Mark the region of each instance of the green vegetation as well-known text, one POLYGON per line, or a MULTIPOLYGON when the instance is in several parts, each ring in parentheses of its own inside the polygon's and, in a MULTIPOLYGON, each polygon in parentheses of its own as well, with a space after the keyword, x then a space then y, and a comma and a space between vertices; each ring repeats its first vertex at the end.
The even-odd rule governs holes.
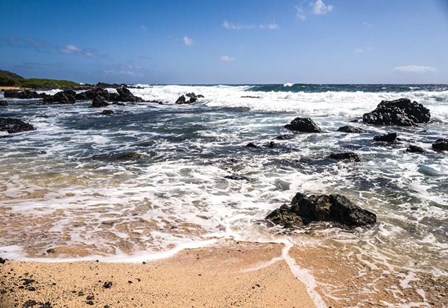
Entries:
POLYGON ((0 86, 12 86, 28 88, 65 88, 80 87, 79 83, 73 82, 74 81, 48 79, 32 78, 26 79, 14 73, 6 71, 0 70, 0 86))

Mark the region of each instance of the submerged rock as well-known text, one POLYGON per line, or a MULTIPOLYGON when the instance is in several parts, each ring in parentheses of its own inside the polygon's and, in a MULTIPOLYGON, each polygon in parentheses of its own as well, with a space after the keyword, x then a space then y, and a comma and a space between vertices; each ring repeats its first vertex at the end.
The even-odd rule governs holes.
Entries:
POLYGON ((266 216, 266 220, 272 223, 280 225, 286 228, 297 228, 315 222, 331 222, 343 227, 352 228, 373 225, 376 221, 376 215, 369 211, 361 208, 342 195, 315 195, 307 196, 298 192, 293 199, 290 206, 283 205, 266 216))
POLYGON ((297 117, 288 124, 284 126, 286 128, 290 130, 301 132, 310 133, 319 133, 324 132, 309 118, 303 118, 297 117))
POLYGON ((143 155, 137 152, 123 152, 121 153, 114 153, 98 155, 93 156, 92 159, 102 160, 107 161, 130 161, 142 159, 143 155))
POLYGON ((397 134, 395 133, 387 133, 389 134, 377 135, 379 136, 374 136, 374 141, 381 142, 385 142, 392 143, 396 141, 397 139, 397 134))
POLYGON ((436 151, 448 151, 448 139, 437 139, 432 145, 432 149, 436 151))
POLYGON ((345 152, 343 153, 331 153, 329 157, 332 159, 338 160, 342 160, 358 162, 360 161, 360 158, 358 154, 351 152, 345 152))
POLYGON ((8 107, 8 102, 4 100, 0 100, 0 106, 6 107, 7 105, 8 107))
POLYGON ((26 131, 35 130, 35 128, 30 124, 28 124, 18 119, 8 118, 0 118, 0 131, 6 131, 11 134, 12 133, 16 133, 26 131))
POLYGON ((284 135, 280 135, 275 138, 277 140, 287 140, 292 139, 296 136, 292 134, 282 134, 284 135))
POLYGON ((415 126, 419 123, 427 123, 430 119, 430 110, 423 106, 423 105, 416 102, 412 102, 408 99, 403 98, 391 101, 381 101, 381 102, 374 111, 363 115, 363 122, 370 124, 379 125, 415 126))
POLYGON ((109 116, 113 114, 114 114, 113 110, 104 110, 100 113, 103 115, 105 115, 109 116))
POLYGON ((413 145, 409 145, 407 149, 406 150, 407 152, 416 153, 423 153, 424 151, 424 149, 418 146, 413 145))
POLYGON ((247 144, 246 147, 251 148, 257 148, 260 147, 255 144, 251 142, 247 144))
POLYGON ((354 133, 361 133, 366 132, 362 129, 354 126, 347 125, 349 126, 345 126, 338 128, 337 132, 354 133))

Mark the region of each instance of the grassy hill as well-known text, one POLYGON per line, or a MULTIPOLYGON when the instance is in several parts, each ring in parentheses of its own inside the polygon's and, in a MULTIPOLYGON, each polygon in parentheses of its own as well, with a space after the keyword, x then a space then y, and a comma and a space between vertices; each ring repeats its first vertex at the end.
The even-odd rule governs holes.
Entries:
POLYGON ((27 79, 14 73, 8 71, 0 70, 0 86, 12 86, 28 88, 38 88, 42 89, 51 88, 65 88, 80 87, 79 83, 73 82, 74 81, 62 80, 45 79, 35 78, 29 78, 27 79))

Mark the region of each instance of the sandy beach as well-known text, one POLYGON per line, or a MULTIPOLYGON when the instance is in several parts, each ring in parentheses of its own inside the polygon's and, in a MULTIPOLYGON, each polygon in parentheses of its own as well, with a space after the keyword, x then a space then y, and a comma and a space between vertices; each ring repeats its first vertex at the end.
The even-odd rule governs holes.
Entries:
POLYGON ((379 268, 373 269, 358 260, 347 258, 336 260, 330 249, 318 248, 301 249, 293 247, 289 253, 291 260, 282 257, 283 244, 226 243, 198 249, 186 249, 172 257, 160 260, 135 263, 77 262, 29 262, 7 261, 0 266, 0 291, 1 307, 137 307, 345 307, 357 305, 361 307, 413 305, 417 307, 444 307, 447 299, 447 282, 445 278, 429 276, 416 278, 394 276, 379 268), (317 286, 313 288, 314 282, 311 273, 316 278, 317 286))

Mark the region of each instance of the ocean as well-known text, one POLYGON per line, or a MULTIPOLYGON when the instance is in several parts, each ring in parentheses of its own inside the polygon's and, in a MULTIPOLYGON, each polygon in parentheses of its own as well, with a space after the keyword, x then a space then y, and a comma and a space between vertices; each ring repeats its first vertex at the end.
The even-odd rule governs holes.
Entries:
POLYGON ((199 247, 221 240, 285 243, 296 247, 329 247, 334 253, 355 256, 375 269, 381 269, 401 277, 404 285, 422 273, 448 277, 448 153, 433 152, 430 145, 438 138, 448 138, 448 85, 318 85, 296 84, 274 85, 156 85, 137 84, 130 91, 148 101, 157 100, 163 103, 128 103, 124 106, 112 105, 107 108, 115 111, 112 116, 101 115, 101 109, 89 108, 89 101, 66 105, 44 105, 41 100, 24 100, 8 99, 9 106, 0 108, 0 116, 20 119, 35 126, 37 130, 11 135, 0 133, 0 251, 1 257, 19 260, 82 260, 139 261, 168 256, 184 248, 199 247), (378 223, 370 229, 345 230, 327 225, 309 227, 294 231, 268 226, 263 217, 283 204, 288 204, 297 192, 308 194, 343 194, 358 205, 377 214, 378 223), (362 115, 375 109, 382 100, 391 100, 404 97, 417 101, 431 110, 431 122, 417 127, 372 126, 359 122, 362 115), (296 134, 291 140, 276 140, 279 135, 292 134, 282 127, 296 117, 309 117, 326 132, 319 134, 296 134), (359 153, 361 162, 338 162, 327 158, 332 153, 349 151, 359 153), (205 96, 196 103, 191 105, 174 105, 177 97, 191 92, 205 96), (395 131, 401 141, 388 145, 373 142, 373 136, 395 131), (349 124, 364 129, 366 133, 348 134, 337 132, 338 128, 349 124), (405 152, 410 143, 426 150, 423 154, 405 152), (245 147, 250 142, 257 144, 258 148, 245 147))

